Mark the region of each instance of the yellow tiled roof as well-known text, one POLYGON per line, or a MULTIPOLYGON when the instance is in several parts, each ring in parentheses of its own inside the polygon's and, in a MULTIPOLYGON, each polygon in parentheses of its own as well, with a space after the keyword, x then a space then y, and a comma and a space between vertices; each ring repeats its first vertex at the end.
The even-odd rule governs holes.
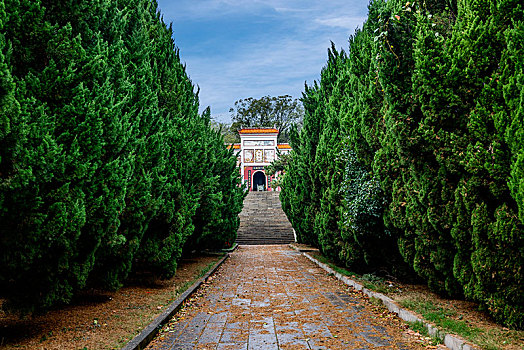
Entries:
POLYGON ((244 128, 238 131, 241 134, 261 134, 278 133, 278 130, 274 128, 244 128))

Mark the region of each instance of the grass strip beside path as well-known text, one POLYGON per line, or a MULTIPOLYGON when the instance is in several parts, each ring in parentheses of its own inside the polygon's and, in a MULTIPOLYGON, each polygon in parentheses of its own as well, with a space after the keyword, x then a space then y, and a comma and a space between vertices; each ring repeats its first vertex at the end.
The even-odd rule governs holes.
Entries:
MULTIPOLYGON (((393 282, 374 275, 360 275, 337 265, 325 257, 317 250, 309 250, 308 255, 329 267, 336 272, 353 280, 369 290, 386 295, 398 305, 419 315, 427 322, 436 326, 440 333, 454 334, 472 343, 485 350, 519 350, 524 349, 524 331, 515 331, 496 324, 484 313, 478 311, 478 304, 456 300, 446 300, 431 292, 426 286, 405 284, 397 281, 393 282)), ((417 322, 409 324, 417 331, 417 322)))

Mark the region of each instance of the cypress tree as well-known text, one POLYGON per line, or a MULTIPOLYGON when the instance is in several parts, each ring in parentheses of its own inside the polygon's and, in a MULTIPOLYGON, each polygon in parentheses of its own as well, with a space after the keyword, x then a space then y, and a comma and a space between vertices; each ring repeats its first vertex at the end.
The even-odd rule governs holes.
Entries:
MULTIPOLYGON (((11 72, 11 66, 9 63, 9 54, 5 36, 3 35, 4 29, 4 25, 7 20, 7 14, 5 10, 4 2, 0 2, 0 177, 3 183, 8 180, 10 175, 13 171, 13 158, 16 151, 17 144, 22 137, 19 118, 20 106, 15 96, 15 84, 11 72)), ((0 198, 0 207, 2 207, 1 203, 4 199, 0 198)))
POLYGON ((53 13, 47 13, 41 2, 9 1, 8 29, 6 35, 13 48, 13 72, 17 80, 17 98, 21 106, 21 115, 26 124, 27 135, 14 162, 17 170, 10 185, 3 189, 4 202, 2 235, 5 246, 2 250, 3 256, 2 279, 11 280, 6 291, 11 307, 29 311, 50 306, 55 303, 69 301, 75 289, 82 286, 89 271, 93 251, 83 246, 89 244, 81 238, 81 231, 85 224, 88 207, 85 193, 79 184, 95 172, 94 164, 100 143, 92 139, 91 130, 98 137, 97 130, 101 126, 94 103, 90 106, 85 102, 99 98, 96 93, 104 88, 103 83, 91 85, 90 73, 98 74, 104 70, 104 64, 100 57, 102 47, 98 45, 89 53, 82 46, 81 37, 74 34, 70 24, 51 24, 54 20, 53 13), (77 69, 86 66, 86 76, 77 69), (94 158, 82 158, 86 152, 94 158), (81 120, 74 119, 79 115, 83 116, 81 120))
POLYGON ((173 275, 185 242, 194 232, 195 212, 201 206, 203 214, 210 213, 210 217, 199 222, 203 239, 196 239, 199 244, 211 237, 219 245, 234 240, 243 193, 238 187, 236 160, 223 146, 223 140, 209 128, 209 115, 198 116, 198 95, 187 75, 172 38, 172 30, 163 23, 154 0, 119 1, 113 0, 56 2, 48 0, 9 0, 0 3, 0 141, 0 221, 0 285, 7 309, 25 312, 44 311, 54 305, 69 302, 76 292, 90 284, 112 289, 119 288, 132 268, 150 267, 161 276, 173 275))
POLYGON ((386 269, 400 275, 410 273, 410 268, 404 264, 396 246, 398 233, 392 225, 385 229, 383 218, 390 193, 382 191, 382 185, 377 174, 373 170, 375 161, 380 162, 380 156, 386 142, 380 138, 385 128, 384 110, 389 106, 381 84, 381 73, 388 59, 381 51, 384 44, 388 45, 390 33, 388 11, 392 11, 391 5, 381 1, 376 1, 370 4, 368 18, 362 30, 358 30, 349 40, 348 81, 345 94, 347 115, 341 127, 345 136, 341 143, 344 150, 342 158, 344 162, 343 179, 340 188, 344 199, 342 205, 341 237, 343 245, 340 255, 343 262, 355 270, 366 272, 386 269))
POLYGON ((381 147, 377 134, 381 124, 381 108, 383 104, 383 96, 377 85, 377 78, 375 62, 373 58, 372 46, 378 26, 377 19, 374 15, 376 6, 370 6, 370 14, 364 25, 362 30, 358 30, 349 40, 349 82, 350 86, 348 90, 350 111, 347 120, 346 131, 350 147, 363 166, 367 166, 370 172, 375 153, 381 147))
POLYGON ((163 25, 157 21, 155 9, 150 11, 153 6, 150 1, 139 0, 131 3, 127 2, 117 3, 111 10, 113 19, 106 23, 111 26, 103 31, 105 39, 110 43, 110 61, 113 68, 112 80, 114 85, 114 93, 117 103, 114 107, 123 120, 122 128, 128 132, 125 141, 119 151, 130 158, 132 166, 126 180, 126 191, 123 199, 125 204, 118 218, 120 224, 110 239, 103 241, 97 252, 96 268, 91 277, 91 283, 111 289, 119 288, 132 268, 132 263, 148 224, 160 204, 164 179, 159 174, 165 165, 165 153, 162 149, 162 130, 158 127, 163 124, 158 111, 158 85, 154 76, 161 73, 153 71, 152 44, 149 29, 163 25))
POLYGON ((282 202, 282 206, 294 228, 299 242, 306 243, 318 246, 318 238, 315 234, 314 229, 314 221, 315 215, 312 210, 314 195, 313 196, 312 170, 313 158, 316 151, 316 141, 320 132, 318 109, 320 88, 316 80, 312 86, 305 85, 305 91, 301 100, 305 110, 303 123, 303 127, 300 134, 292 133, 290 141, 293 150, 291 154, 292 160, 283 180, 282 191, 280 195, 282 202))
POLYGON ((363 28, 351 38, 347 68, 336 73, 332 80, 325 67, 320 83, 305 92, 306 119, 283 182, 283 206, 302 241, 314 227, 312 242, 317 240, 324 253, 349 265, 367 264, 383 255, 397 257, 397 251, 387 251, 397 240, 399 252, 410 266, 427 281, 430 288, 445 295, 464 296, 479 303, 502 323, 515 328, 522 328, 524 292, 520 282, 522 278, 522 163, 522 70, 522 5, 516 0, 470 0, 458 1, 435 0, 418 3, 376 0, 370 3, 368 19, 363 28), (341 189, 344 201, 334 191, 340 182, 338 165, 341 146, 346 167, 341 189), (316 170, 304 180, 299 177, 306 168, 316 170))
POLYGON ((435 137, 420 126, 424 123, 420 105, 412 88, 413 72, 416 66, 412 48, 416 43, 416 32, 417 16, 433 16, 425 7, 415 8, 397 5, 388 10, 391 11, 385 26, 387 33, 380 52, 384 60, 381 64, 379 81, 384 91, 385 102, 384 107, 385 113, 384 128, 381 136, 384 147, 379 151, 375 169, 380 169, 379 175, 386 193, 392 193, 385 216, 386 225, 399 236, 399 251, 420 276, 427 280, 431 289, 452 295, 461 295, 460 287, 452 272, 453 268, 454 245, 446 222, 445 207, 438 205, 440 198, 446 195, 446 189, 441 187, 442 183, 439 177, 439 167, 433 159, 432 142, 425 137, 435 137))
POLYGON ((459 70, 463 72, 460 84, 453 84, 453 98, 465 106, 464 115, 467 122, 467 134, 464 140, 466 144, 463 157, 453 159, 454 163, 465 170, 454 195, 465 209, 462 213, 465 217, 456 220, 465 220, 468 226, 455 234, 471 241, 471 256, 459 255, 455 260, 456 270, 472 270, 471 274, 464 273, 460 275, 466 296, 483 304, 500 321, 517 329, 524 326, 523 313, 524 290, 521 285, 524 248, 522 237, 522 223, 518 218, 518 207, 508 187, 508 179, 511 186, 511 163, 516 157, 511 154, 511 149, 505 141, 508 124, 512 119, 512 109, 508 108, 504 99, 502 78, 509 73, 505 69, 513 70, 512 75, 516 75, 514 68, 500 65, 507 49, 506 36, 517 22, 523 20, 522 5, 517 1, 494 0, 486 2, 474 1, 459 3, 459 15, 450 45, 457 50, 451 53, 451 83, 458 83, 459 70), (463 60, 466 51, 468 60, 463 60))
MULTIPOLYGON (((319 199, 314 225, 315 234, 319 240, 319 245, 323 253, 332 258, 339 261, 342 244, 340 234, 342 198, 339 184, 342 182, 344 165, 342 155, 342 124, 347 115, 348 103, 346 99, 348 81, 347 66, 348 60, 344 51, 338 52, 333 44, 328 53, 328 61, 326 70, 329 74, 327 84, 321 80, 321 86, 327 91, 320 107, 324 110, 326 120, 322 128, 315 155, 314 172, 317 178, 319 199), (330 77, 337 77, 332 81, 330 77)), ((321 78, 326 79, 325 75, 321 78)))
MULTIPOLYGON (((514 16, 519 19, 514 21, 504 33, 507 48, 502 54, 501 67, 505 67, 499 80, 504 95, 505 111, 494 114, 494 121, 498 129, 500 124, 505 123, 504 136, 510 152, 509 162, 511 171, 508 181, 508 185, 517 207, 510 211, 499 211, 497 214, 518 213, 518 222, 514 215, 511 220, 503 218, 505 222, 511 222, 505 227, 501 227, 497 231, 501 233, 509 232, 508 239, 504 238, 506 245, 511 245, 517 255, 506 263, 517 265, 511 269, 511 265, 507 266, 507 274, 511 276, 511 280, 517 285, 511 285, 510 290, 504 290, 505 286, 498 286, 500 292, 504 291, 503 299, 498 301, 495 310, 499 311, 498 317, 506 322, 509 326, 519 329, 524 329, 523 315, 524 293, 522 282, 522 266, 524 253, 522 249, 524 245, 522 241, 524 221, 524 22, 521 17, 514 16)), ((524 9, 520 3, 510 3, 509 7, 500 8, 500 10, 511 11, 515 15, 522 15, 524 9)), ((488 303, 488 307, 492 307, 492 303, 488 303)))
POLYGON ((481 303, 502 322, 513 327, 522 328, 521 311, 517 305, 521 305, 524 293, 519 285, 522 250, 522 241, 518 232, 522 230, 521 225, 516 218, 516 203, 511 199, 507 185, 511 156, 504 140, 505 129, 511 111, 504 103, 500 84, 503 66, 506 73, 513 68, 499 63, 505 51, 504 32, 511 21, 506 15, 512 11, 504 11, 504 7, 512 8, 517 3, 501 2, 459 2, 456 25, 446 19, 453 18, 444 12, 441 18, 420 19, 420 30, 418 47, 415 51, 418 68, 414 80, 414 86, 421 102, 424 118, 420 128, 428 145, 434 156, 433 161, 440 186, 425 187, 440 194, 430 204, 428 210, 433 212, 441 223, 440 230, 451 235, 454 246, 445 252, 448 257, 453 257, 453 274, 460 283, 462 291, 467 298, 481 303))
MULTIPOLYGON (((161 112, 165 120, 163 141, 167 149, 166 160, 166 166, 162 175, 167 179, 163 192, 163 203, 150 222, 143 238, 142 243, 137 253, 139 261, 165 277, 172 276, 176 270, 177 262, 181 256, 183 246, 189 236, 193 233, 194 227, 192 220, 197 207, 200 194, 192 182, 200 176, 194 174, 199 172, 196 162, 197 141, 190 136, 193 130, 192 125, 192 118, 196 118, 198 111, 198 105, 195 97, 188 98, 185 94, 192 94, 193 88, 180 62, 177 52, 172 51, 174 68, 167 72, 167 79, 160 84, 165 84, 159 92, 161 112), (191 114, 184 114, 188 110, 191 114)), ((164 40, 172 40, 170 36, 165 35, 164 40)))
MULTIPOLYGON (((15 96, 15 84, 11 72, 11 66, 9 60, 9 53, 4 32, 4 26, 8 19, 3 0, 0 4, 0 206, 1 210, 0 219, 3 224, 6 217, 6 209, 10 204, 10 195, 9 190, 13 187, 10 183, 13 178, 16 177, 16 156, 19 151, 17 148, 24 142, 24 124, 20 117, 20 105, 15 96)), ((2 229, 0 237, 0 268, 9 268, 9 263, 8 258, 4 252, 8 249, 9 237, 2 229)), ((0 273, 0 290, 7 291, 10 276, 6 273, 0 273)))
MULTIPOLYGON (((516 7, 506 6, 502 9, 512 14, 512 18, 520 19, 514 21, 513 26, 509 26, 504 33, 507 48, 502 54, 501 64, 504 68, 500 81, 503 86, 504 99, 507 107, 507 113, 511 117, 507 121, 506 130, 504 135, 511 153, 511 176, 508 183, 512 196, 515 200, 518 206, 519 217, 520 223, 524 222, 524 138, 522 125, 524 125, 524 89, 523 91, 524 78, 523 74, 524 68, 524 29, 522 19, 517 16, 524 11, 521 4, 510 3, 516 7)), ((495 123, 499 124, 504 122, 505 113, 497 113, 495 123)))
POLYGON ((203 132, 201 143, 202 151, 198 158, 200 166, 204 172, 202 176, 202 189, 198 207, 193 218, 194 232, 188 240, 184 249, 189 252, 196 249, 212 249, 229 247, 236 241, 236 234, 239 224, 238 214, 242 209, 242 204, 245 193, 240 186, 240 177, 237 166, 237 160, 233 149, 225 148, 223 138, 219 131, 210 128, 210 111, 209 106, 204 112, 200 121, 200 127, 203 132))
MULTIPOLYGON (((504 34, 507 45, 507 49, 503 55, 502 65, 506 68, 503 73, 503 85, 504 97, 510 117, 510 121, 506 127, 505 139, 511 152, 511 176, 508 184, 512 195, 518 206, 519 219, 522 224, 524 220, 524 134, 522 126, 524 125, 524 78, 523 74, 524 68, 524 29, 522 21, 515 21, 513 28, 509 28, 504 34)), ((515 4, 516 8, 511 10, 515 13, 520 9, 522 12, 522 4, 515 4)), ((498 119, 506 116, 502 113, 497 115, 496 124, 503 121, 498 119)))
MULTIPOLYGON (((321 230, 318 216, 320 212, 321 202, 323 195, 322 181, 325 176, 321 173, 325 170, 320 168, 320 161, 316 157, 321 158, 324 154, 317 154, 317 149, 327 121, 326 107, 337 80, 337 75, 342 59, 332 44, 332 49, 328 51, 328 62, 321 72, 321 78, 319 82, 315 81, 312 87, 306 85, 302 100, 305 111, 303 125, 300 134, 300 153, 295 152, 293 158, 298 164, 296 170, 289 173, 285 182, 292 183, 292 187, 297 191, 297 195, 287 205, 286 200, 287 196, 285 192, 288 190, 284 182, 282 198, 284 202, 282 207, 292 213, 291 224, 296 223, 295 228, 299 241, 322 247, 317 231, 321 230)), ((328 241, 326 240, 326 249, 328 241)))

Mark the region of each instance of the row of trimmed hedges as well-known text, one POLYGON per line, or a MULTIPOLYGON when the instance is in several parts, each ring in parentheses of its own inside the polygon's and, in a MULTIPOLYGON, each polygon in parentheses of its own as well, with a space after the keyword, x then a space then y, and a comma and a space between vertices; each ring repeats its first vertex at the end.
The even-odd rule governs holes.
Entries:
POLYGON ((404 270, 399 257, 437 292, 451 296, 463 296, 478 303, 501 323, 514 328, 524 329, 524 118, 524 7, 518 0, 468 0, 460 1, 436 0, 412 3, 398 0, 375 0, 370 2, 367 22, 350 39, 349 54, 331 49, 319 82, 306 87, 303 98, 306 113, 302 131, 292 137, 292 158, 283 181, 281 197, 284 209, 302 242, 317 245, 324 254, 356 270, 376 270, 385 266, 400 273, 404 270))
POLYGON ((181 62, 172 38, 172 30, 164 24, 154 0, 51 1, 47 0, 3 0, 0 4, 0 297, 7 298, 3 308, 25 312, 42 312, 55 305, 69 302, 76 292, 89 286, 118 289, 132 270, 146 268, 163 277, 173 276, 183 250, 211 247, 220 248, 235 241, 244 194, 240 187, 235 154, 225 148, 222 136, 210 127, 210 112, 198 113, 198 95, 181 62))

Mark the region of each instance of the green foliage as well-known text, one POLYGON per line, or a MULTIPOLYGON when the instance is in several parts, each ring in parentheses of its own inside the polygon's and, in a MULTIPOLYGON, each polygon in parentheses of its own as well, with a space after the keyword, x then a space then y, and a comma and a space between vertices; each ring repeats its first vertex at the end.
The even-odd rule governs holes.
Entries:
POLYGON ((347 57, 344 51, 338 52, 332 43, 332 48, 328 52, 328 63, 321 75, 320 85, 323 92, 317 112, 323 119, 311 174, 313 178, 313 183, 319 186, 315 189, 318 195, 311 211, 316 213, 314 220, 314 232, 319 241, 319 247, 326 256, 335 260, 339 260, 340 244, 341 246, 340 235, 341 207, 342 198, 339 187, 343 177, 344 162, 340 156, 342 144, 341 126, 346 115, 347 106, 344 102, 347 85, 347 57))
POLYGON ((240 137, 237 131, 233 131, 231 128, 231 124, 219 122, 212 120, 211 123, 211 127, 217 131, 223 136, 225 144, 229 144, 236 143, 240 142, 240 137))
POLYGON ((288 95, 278 96, 279 97, 267 96, 256 99, 252 97, 241 99, 235 102, 235 106, 229 110, 233 121, 230 128, 232 132, 237 133, 241 128, 258 127, 270 127, 275 128, 279 131, 278 142, 288 142, 290 129, 294 125, 299 125, 302 120, 304 112, 299 100, 295 99, 288 95))
POLYGON ((237 166, 237 159, 233 149, 227 149, 224 145, 224 141, 220 132, 209 128, 210 118, 210 112, 208 108, 202 116, 208 120, 201 128, 203 133, 200 143, 208 142, 203 148, 204 152, 197 158, 209 166, 201 169, 205 172, 201 175, 203 180, 202 184, 206 190, 202 191, 203 195, 200 198, 199 205, 193 219, 195 227, 194 233, 186 244, 186 249, 190 251, 196 248, 230 248, 236 240, 236 236, 239 225, 238 213, 242 210, 243 199, 247 193, 238 185, 241 181, 237 166), (214 154, 205 151, 213 148, 214 154))
POLYGON ((515 109, 502 94, 504 79, 512 80, 522 74, 510 63, 500 64, 505 57, 509 57, 506 36, 514 31, 513 26, 516 21, 522 21, 522 6, 513 1, 499 1, 481 2, 473 1, 468 3, 459 3, 457 20, 447 32, 438 18, 420 21, 422 34, 430 24, 436 33, 445 32, 445 37, 421 35, 421 52, 417 58, 423 67, 428 67, 431 56, 423 55, 426 46, 432 48, 431 55, 436 56, 439 63, 436 67, 421 69, 414 82, 425 118, 421 126, 424 131, 425 138, 432 139, 434 159, 443 194, 430 203, 429 209, 437 213, 442 226, 439 232, 449 232, 452 238, 453 248, 447 248, 447 260, 453 259, 453 274, 460 284, 465 297, 479 302, 501 322, 516 328, 523 328, 523 313, 524 291, 521 284, 523 247, 522 236, 522 222, 517 218, 518 197, 510 195, 512 161, 518 158, 518 151, 510 148, 507 138, 508 126, 512 124, 515 109), (449 215, 437 212, 438 208, 444 208, 449 215))
POLYGON ((209 114, 198 115, 198 96, 186 73, 172 38, 172 30, 162 22, 155 0, 76 2, 66 4, 44 0, 5 0, 0 9, 0 165, 0 291, 7 301, 3 306, 10 311, 39 312, 58 304, 69 302, 77 291, 91 285, 114 289, 119 288, 133 269, 149 269, 160 276, 169 277, 175 273, 177 262, 188 239, 195 237, 195 248, 219 248, 234 240, 243 199, 235 156, 224 147, 223 140, 209 125, 209 114))
POLYGON ((277 156, 275 160, 271 164, 265 168, 266 174, 268 176, 273 176, 277 175, 276 179, 272 180, 271 187, 273 188, 277 188, 281 186, 285 169, 289 167, 291 157, 289 153, 281 153, 277 148, 277 156))
POLYGON ((270 165, 266 167, 266 174, 269 176, 273 176, 285 170, 289 165, 290 160, 290 156, 289 153, 282 153, 278 150, 277 149, 277 154, 278 156, 270 165))
POLYGON ((376 266, 390 258, 394 251, 390 247, 396 243, 385 229, 382 219, 385 205, 385 197, 377 179, 359 163, 353 151, 349 150, 345 156, 346 165, 341 191, 344 200, 342 209, 343 215, 341 222, 341 237, 344 245, 339 254, 347 266, 357 266, 361 264, 376 266))
POLYGON ((308 212, 313 197, 311 191, 310 170, 307 164, 311 161, 312 152, 311 148, 317 146, 313 139, 318 133, 310 132, 318 123, 313 113, 316 102, 316 93, 306 85, 306 91, 303 98, 303 103, 306 111, 304 117, 303 128, 300 135, 295 132, 292 133, 290 143, 293 150, 290 154, 290 160, 284 176, 282 180, 282 190, 280 197, 283 209, 294 228, 296 233, 298 242, 306 243, 318 246, 318 240, 313 231, 312 218, 308 212), (300 136, 306 133, 310 137, 300 136), (300 142, 302 137, 306 143, 300 142))
POLYGON ((368 18, 363 27, 351 37, 348 58, 337 68, 337 53, 330 52, 327 66, 322 70, 320 82, 306 88, 303 99, 305 113, 303 129, 295 139, 281 194, 283 206, 301 241, 317 245, 327 256, 352 268, 377 263, 392 267, 398 263, 398 255, 437 292, 476 301, 500 322, 514 328, 522 328, 524 311, 523 268, 523 131, 522 96, 523 12, 522 3, 513 0, 457 1, 438 0, 417 2, 375 0, 370 3, 368 18))
MULTIPOLYGON (((506 113, 497 114, 496 121, 497 124, 506 123, 505 128, 504 137, 512 154, 511 165, 511 176, 508 182, 511 193, 517 204, 520 222, 524 222, 524 133, 522 126, 524 123, 524 22, 521 20, 515 23, 513 28, 508 28, 504 34, 504 39, 507 44, 507 50, 502 53, 501 60, 501 65, 506 68, 502 71, 499 87, 502 87, 504 100, 507 107, 506 113), (510 118, 503 120, 509 115, 510 118)), ((520 3, 517 8, 522 10, 522 6, 520 3)))

